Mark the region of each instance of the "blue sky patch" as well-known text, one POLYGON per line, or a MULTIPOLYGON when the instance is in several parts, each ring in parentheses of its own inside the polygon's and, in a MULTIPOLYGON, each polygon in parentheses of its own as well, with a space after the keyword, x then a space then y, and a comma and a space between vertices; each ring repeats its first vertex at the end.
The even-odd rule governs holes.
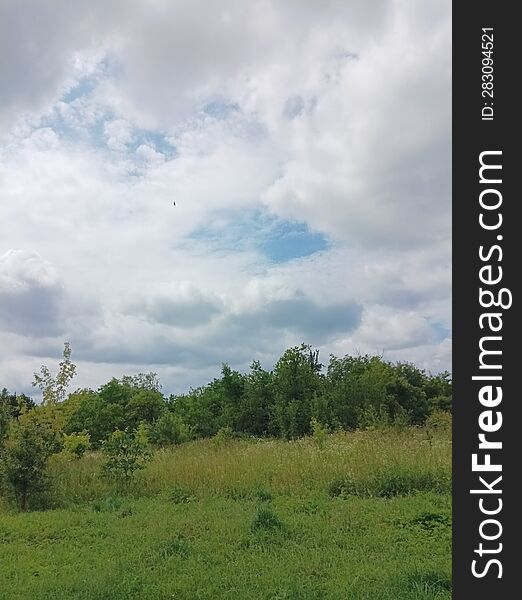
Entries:
POLYGON ((156 151, 164 155, 166 159, 174 158, 176 154, 176 148, 170 143, 165 135, 158 131, 144 130, 136 130, 134 139, 130 145, 129 143, 129 150, 134 151, 141 145, 145 144, 151 147, 156 151))
POLYGON ((83 78, 75 85, 62 95, 61 100, 66 103, 70 103, 79 98, 90 95, 94 90, 98 83, 99 79, 97 75, 92 75, 87 77, 83 78))
POLYGON ((451 330, 439 322, 431 322, 430 324, 434 333, 436 342, 440 342, 446 339, 451 337, 451 330))
POLYGON ((257 209, 240 213, 234 212, 219 216, 220 225, 215 227, 211 225, 199 228, 192 233, 190 239, 207 242, 211 244, 215 250, 228 251, 259 251, 270 261, 276 263, 283 263, 298 258, 302 258, 327 249, 330 244, 328 238, 322 233, 310 230, 306 224, 301 222, 280 219, 268 214, 265 210, 257 209))

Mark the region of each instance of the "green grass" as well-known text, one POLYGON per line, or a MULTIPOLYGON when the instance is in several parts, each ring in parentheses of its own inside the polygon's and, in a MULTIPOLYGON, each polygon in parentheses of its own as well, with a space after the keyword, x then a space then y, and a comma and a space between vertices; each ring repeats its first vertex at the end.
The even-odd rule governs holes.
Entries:
POLYGON ((440 436, 429 444, 423 430, 403 432, 362 432, 330 435, 321 450, 310 439, 293 442, 271 441, 232 441, 217 445, 210 440, 194 442, 157 453, 126 494, 117 493, 99 476, 100 456, 92 453, 77 462, 57 457, 52 466, 54 509, 23 514, 0 508, 0 600, 195 600, 199 599, 398 600, 450 599, 451 595, 451 498, 449 494, 451 447, 449 439, 440 436), (342 482, 339 493, 332 493, 335 481, 342 482))

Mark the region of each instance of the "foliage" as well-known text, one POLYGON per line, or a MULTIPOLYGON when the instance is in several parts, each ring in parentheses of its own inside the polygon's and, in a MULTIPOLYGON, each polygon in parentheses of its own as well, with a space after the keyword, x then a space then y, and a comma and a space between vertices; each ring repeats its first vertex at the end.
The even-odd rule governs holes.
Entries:
MULTIPOLYGON (((40 386, 44 394, 44 405, 36 408, 40 420, 50 423, 59 436, 85 430, 89 435, 92 448, 100 448, 103 441, 117 429, 136 429, 142 422, 148 425, 151 442, 158 445, 177 444, 189 439, 212 437, 221 429, 230 428, 234 433, 260 437, 271 436, 292 439, 313 433, 313 423, 319 423, 327 429, 383 428, 391 424, 400 427, 423 425, 431 413, 451 410, 452 382, 448 372, 431 375, 409 363, 391 363, 378 356, 363 355, 338 357, 332 356, 324 373, 317 350, 305 344, 287 349, 271 371, 263 369, 259 361, 253 361, 248 374, 242 374, 223 363, 220 376, 208 384, 165 400, 156 373, 141 373, 112 379, 97 390, 78 390, 65 399, 65 390, 76 369, 70 360, 70 346, 65 342, 64 357, 55 380, 45 366, 35 377, 34 385, 40 386)), ((34 409, 34 404, 28 397, 11 395, 4 389, 0 396, 0 440, 7 435, 10 422, 24 413, 34 409)))
POLYGON ((43 396, 43 404, 49 404, 61 402, 65 399, 67 389, 76 372, 76 365, 71 362, 71 350, 69 342, 64 342, 63 359, 59 364, 59 368, 56 377, 52 376, 48 367, 44 365, 41 366, 40 373, 34 373, 33 387, 38 387, 42 390, 43 396))
POLYGON ((312 436, 315 443, 319 449, 323 449, 325 445, 329 430, 327 426, 322 425, 315 417, 312 417, 311 422, 312 436))
POLYGON ((438 434, 451 434, 452 430, 452 416, 450 412, 440 410, 436 410, 428 416, 425 426, 426 435, 430 445, 431 446, 434 439, 438 434))
POLYGON ((150 429, 150 441, 154 444, 161 446, 166 446, 172 444, 179 444, 190 439, 191 433, 189 427, 185 424, 180 416, 167 409, 165 409, 154 423, 150 429))
POLYGON ((125 485, 131 481, 136 471, 144 468, 146 464, 151 457, 147 443, 139 429, 131 433, 128 429, 122 430, 117 429, 102 443, 102 451, 105 458, 105 462, 103 466, 103 471, 107 477, 125 485))
POLYGON ((47 426, 35 420, 27 420, 18 423, 11 432, 0 455, 0 471, 2 478, 2 486, 14 499, 19 509, 23 511, 27 510, 37 495, 45 491, 47 484, 45 469, 49 458, 54 451, 54 432, 47 426))
POLYGON ((88 431, 93 448, 99 448, 103 440, 107 438, 114 430, 125 427, 125 408, 117 403, 106 402, 98 393, 91 390, 84 390, 77 393, 74 398, 74 405, 72 413, 64 427, 65 433, 70 434, 79 431, 88 431))
POLYGON ((81 458, 90 447, 90 434, 85 430, 78 433, 64 434, 63 439, 63 451, 67 454, 71 455, 78 459, 81 458))
POLYGON ((133 427, 137 427, 141 422, 151 424, 159 418, 165 408, 165 403, 161 393, 153 390, 141 389, 131 396, 127 403, 126 410, 126 417, 128 426, 133 427))
POLYGON ((4 388, 0 391, 0 411, 4 411, 8 418, 17 418, 22 414, 35 407, 35 403, 34 400, 24 394, 9 393, 8 389, 4 388))
POLYGON ((214 446, 218 447, 226 445, 232 440, 234 439, 234 432, 232 428, 228 426, 219 429, 216 433, 212 440, 214 446))
POLYGON ((285 351, 274 367, 273 383, 274 389, 274 403, 272 407, 272 420, 277 434, 288 439, 305 435, 310 432, 311 408, 312 399, 321 385, 320 370, 321 366, 317 360, 317 354, 313 353, 310 346, 304 344, 300 346, 291 348, 285 351))
POLYGON ((240 407, 236 425, 238 432, 244 433, 255 436, 262 436, 273 432, 270 420, 270 408, 273 403, 273 391, 272 374, 262 368, 259 361, 254 361, 250 368, 250 373, 244 377, 243 384, 243 394, 240 400, 240 407))
POLYGON ((157 374, 153 372, 148 373, 140 373, 130 376, 123 376, 121 380, 121 384, 131 389, 155 392, 161 392, 161 386, 157 374))

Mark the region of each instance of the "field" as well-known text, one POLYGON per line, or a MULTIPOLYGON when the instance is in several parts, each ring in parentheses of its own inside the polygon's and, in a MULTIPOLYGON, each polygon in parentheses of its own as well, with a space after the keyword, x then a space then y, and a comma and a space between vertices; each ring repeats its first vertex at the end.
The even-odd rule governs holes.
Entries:
POLYGON ((294 441, 209 439, 191 442, 157 452, 128 490, 118 490, 100 476, 101 456, 93 452, 78 460, 57 455, 50 466, 52 485, 48 510, 18 514, 6 506, 0 507, 0 600, 196 600, 200 599, 275 600, 401 600, 450 599, 451 593, 451 444, 449 431, 431 434, 420 428, 331 433, 324 439, 306 438, 294 441))

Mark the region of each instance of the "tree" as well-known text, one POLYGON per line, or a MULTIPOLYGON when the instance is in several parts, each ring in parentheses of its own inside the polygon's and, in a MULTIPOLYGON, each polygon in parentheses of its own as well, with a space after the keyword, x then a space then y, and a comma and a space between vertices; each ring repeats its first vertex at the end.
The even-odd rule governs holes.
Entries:
POLYGON ((0 392, 0 407, 2 407, 9 416, 11 418, 18 418, 21 414, 30 410, 36 406, 33 399, 24 394, 11 393, 4 387, 0 392))
POLYGON ((179 415, 173 413, 169 410, 164 410, 163 412, 155 422, 151 428, 150 432, 151 442, 160 446, 174 444, 178 444, 188 440, 191 436, 190 430, 179 415))
POLYGON ((136 390, 145 390, 157 392, 161 392, 161 386, 157 374, 153 372, 147 373, 140 373, 136 375, 128 376, 123 376, 121 380, 122 384, 136 390))
POLYGON ((261 436, 270 433, 270 408, 273 403, 273 389, 272 374, 262 368, 259 361, 254 361, 251 366, 251 371, 244 379, 244 391, 241 400, 239 413, 237 421, 237 431, 256 436, 261 436))
POLYGON ((29 397, 24 394, 9 393, 7 389, 3 388, 0 392, 0 447, 9 433, 10 425, 23 414, 35 407, 35 402, 29 397))
POLYGON ((83 390, 70 395, 72 396, 65 402, 72 402, 74 406, 72 412, 67 421, 64 427, 64 433, 69 434, 81 431, 85 431, 89 434, 92 447, 96 449, 100 447, 102 442, 117 428, 125 428, 126 424, 126 406, 116 402, 110 402, 106 396, 104 398, 100 393, 89 390, 83 390))
POLYGON ((216 387, 219 391, 221 395, 220 424, 221 427, 229 427, 236 431, 238 422, 240 415, 241 402, 244 392, 244 375, 230 368, 227 364, 222 364, 221 379, 216 381, 216 387))
POLYGON ((131 432, 127 429, 123 430, 116 429, 102 444, 102 451, 105 457, 105 463, 103 466, 103 471, 106 476, 126 486, 132 479, 136 471, 144 468, 151 456, 148 447, 148 442, 138 429, 131 432))
POLYGON ((141 389, 130 398, 127 405, 127 422, 130 427, 137 427, 142 422, 150 424, 157 420, 165 409, 165 402, 162 394, 157 391, 145 389, 141 389))
POLYGON ((0 470, 4 487, 13 495, 20 510, 24 511, 28 509, 35 496, 45 491, 47 484, 45 469, 49 458, 54 450, 54 434, 47 426, 33 419, 27 419, 18 422, 6 440, 5 447, 1 453, 0 470))
POLYGON ((76 365, 71 362, 71 350, 69 342, 64 342, 63 359, 59 364, 59 369, 56 377, 52 376, 48 367, 44 365, 41 366, 40 373, 34 373, 33 387, 38 387, 42 390, 43 396, 43 404, 57 404, 65 399, 67 389, 76 372, 76 365))
POLYGON ((388 387, 394 379, 391 367, 378 356, 361 355, 363 356, 346 356, 339 358, 331 355, 325 383, 325 391, 328 401, 328 408, 331 412, 334 423, 349 429, 354 429, 360 425, 362 416, 366 422, 368 415, 381 415, 388 412, 389 396, 388 387))
POLYGON ((311 412, 311 405, 314 395, 319 389, 321 385, 320 365, 317 353, 312 352, 310 346, 304 344, 286 350, 275 366, 273 375, 274 395, 274 402, 271 413, 271 420, 274 428, 279 435, 288 438, 304 435, 310 432, 311 412))

